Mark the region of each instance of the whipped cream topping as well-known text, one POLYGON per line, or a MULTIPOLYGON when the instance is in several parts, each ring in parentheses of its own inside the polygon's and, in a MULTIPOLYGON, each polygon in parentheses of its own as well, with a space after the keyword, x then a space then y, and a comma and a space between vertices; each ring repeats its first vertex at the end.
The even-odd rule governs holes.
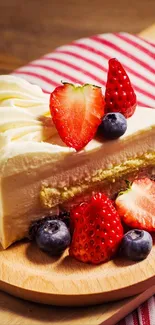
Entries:
POLYGON ((49 105, 49 95, 43 93, 40 87, 32 85, 23 79, 8 75, 2 75, 0 78, 0 148, 12 141, 35 141, 39 142, 48 140, 57 132, 55 128, 52 124, 52 120, 50 116, 49 105))
POLYGON ((35 85, 33 85, 21 78, 18 78, 14 76, 8 75, 1 75, 0 78, 0 106, 6 106, 14 108, 19 108, 17 107, 24 109, 29 113, 34 116, 44 115, 48 115, 50 114, 49 109, 49 94, 47 94, 43 93, 40 87, 35 85))

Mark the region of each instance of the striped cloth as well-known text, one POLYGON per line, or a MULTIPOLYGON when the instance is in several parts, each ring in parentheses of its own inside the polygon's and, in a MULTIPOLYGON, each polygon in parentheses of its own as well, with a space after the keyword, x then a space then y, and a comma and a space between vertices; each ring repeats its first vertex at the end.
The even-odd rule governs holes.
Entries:
POLYGON ((147 301, 142 304, 139 308, 122 320, 117 324, 115 325, 155 325, 155 296, 153 296, 147 301))
POLYGON ((109 58, 115 57, 121 62, 128 73, 136 92, 139 105, 149 107, 155 107, 155 44, 144 40, 136 36, 123 33, 118 33, 116 34, 104 34, 81 39, 73 42, 71 44, 59 47, 53 52, 44 56, 40 59, 32 62, 26 66, 16 70, 14 74, 18 75, 25 78, 32 83, 40 85, 45 92, 49 92, 62 81, 68 81, 74 83, 92 83, 103 87, 103 92, 107 77, 108 62, 109 58))
MULTIPOLYGON (((106 82, 108 65, 108 60, 113 57, 117 58, 121 62, 128 73, 137 95, 138 105, 155 108, 155 43, 147 41, 137 36, 126 34, 128 33, 118 33, 116 34, 105 34, 93 36, 89 38, 85 38, 72 42, 71 44, 62 46, 58 48, 53 52, 48 54, 37 60, 30 63, 26 66, 17 70, 12 74, 25 78, 30 82, 39 85, 46 92, 51 92, 62 81, 68 81, 74 83, 92 83, 103 87, 103 93, 106 82)), ((155 297, 152 297, 135 311, 123 320, 119 322, 119 325, 155 325, 155 297)))

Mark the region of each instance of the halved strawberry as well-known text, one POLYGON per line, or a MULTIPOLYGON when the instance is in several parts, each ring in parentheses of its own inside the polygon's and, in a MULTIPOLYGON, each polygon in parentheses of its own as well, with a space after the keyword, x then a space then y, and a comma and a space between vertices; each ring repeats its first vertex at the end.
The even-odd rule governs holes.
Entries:
POLYGON ((81 150, 94 136, 104 114, 104 100, 101 89, 97 86, 91 85, 86 84, 82 86, 78 86, 66 83, 61 86, 57 87, 51 94, 50 101, 50 109, 53 121, 60 136, 63 141, 67 146, 75 148, 77 150, 81 150))
POLYGON ((155 182, 147 178, 139 179, 134 181, 129 189, 122 194, 123 195, 118 196, 115 203, 119 214, 124 222, 129 226, 133 228, 143 229, 150 231, 155 231, 155 182))
POLYGON ((123 114, 126 118, 128 118, 133 115, 136 108, 137 101, 136 100, 136 96, 134 90, 132 86, 129 78, 126 72, 120 62, 114 58, 109 60, 109 66, 108 75, 105 94, 106 110, 106 112, 119 112, 123 114))

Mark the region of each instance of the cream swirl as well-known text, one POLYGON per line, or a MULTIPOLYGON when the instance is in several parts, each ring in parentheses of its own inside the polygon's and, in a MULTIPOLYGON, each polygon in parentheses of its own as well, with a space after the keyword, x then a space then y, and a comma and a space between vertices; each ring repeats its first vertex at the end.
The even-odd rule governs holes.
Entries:
POLYGON ((48 141, 57 132, 53 124, 50 116, 49 105, 49 95, 42 92, 41 88, 39 86, 33 85, 26 81, 26 80, 9 75, 2 75, 0 78, 0 147, 5 145, 11 141, 35 141, 39 142, 44 141, 48 141))
POLYGON ((1 76, 0 77, 0 106, 7 106, 16 108, 17 107, 27 110, 28 112, 34 116, 45 115, 49 115, 49 95, 44 93, 43 92, 39 86, 33 85, 26 81, 26 80, 9 75, 3 75, 1 76))

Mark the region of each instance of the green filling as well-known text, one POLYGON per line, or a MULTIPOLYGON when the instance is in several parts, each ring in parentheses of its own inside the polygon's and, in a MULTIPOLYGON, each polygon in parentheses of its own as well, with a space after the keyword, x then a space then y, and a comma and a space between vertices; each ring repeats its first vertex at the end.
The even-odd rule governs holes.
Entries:
POLYGON ((102 170, 104 169, 97 170, 88 180, 88 178, 83 181, 75 186, 58 188, 53 188, 49 186, 42 186, 40 193, 40 197, 42 205, 47 208, 51 208, 63 202, 72 198, 77 195, 81 194, 92 186, 94 186, 103 181, 114 182, 119 178, 124 176, 129 173, 132 173, 139 170, 140 168, 144 168, 148 166, 153 166, 155 163, 155 153, 148 153, 138 158, 132 159, 125 162, 119 165, 114 166, 112 169, 102 170))

